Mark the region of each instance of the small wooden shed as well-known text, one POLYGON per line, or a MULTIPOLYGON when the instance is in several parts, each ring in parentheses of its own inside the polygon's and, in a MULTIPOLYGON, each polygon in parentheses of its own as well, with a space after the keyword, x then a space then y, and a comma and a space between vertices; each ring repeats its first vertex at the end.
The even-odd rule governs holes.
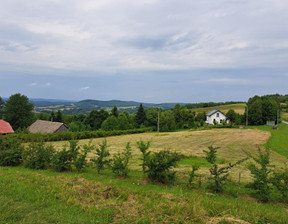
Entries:
POLYGON ((63 132, 68 131, 68 127, 63 123, 59 122, 54 122, 42 120, 36 120, 31 126, 30 125, 28 129, 30 133, 50 133, 63 132))

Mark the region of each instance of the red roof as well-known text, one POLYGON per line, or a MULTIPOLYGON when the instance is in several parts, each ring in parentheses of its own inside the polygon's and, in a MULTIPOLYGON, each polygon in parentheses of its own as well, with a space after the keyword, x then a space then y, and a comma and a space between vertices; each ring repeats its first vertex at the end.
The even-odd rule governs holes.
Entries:
POLYGON ((0 120, 0 134, 3 134, 14 133, 14 132, 10 124, 7 122, 3 120, 0 120))

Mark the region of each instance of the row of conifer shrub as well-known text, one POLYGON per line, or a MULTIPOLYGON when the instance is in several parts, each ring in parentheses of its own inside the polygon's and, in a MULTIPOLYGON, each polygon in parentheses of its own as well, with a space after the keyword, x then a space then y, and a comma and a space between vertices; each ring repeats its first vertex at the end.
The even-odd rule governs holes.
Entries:
POLYGON ((22 133, 12 134, 4 136, 5 138, 10 139, 16 139, 26 143, 29 142, 44 142, 55 141, 76 140, 94 138, 96 138, 114 136, 141 133, 150 132, 154 129, 150 128, 142 128, 140 129, 119 130, 107 131, 100 130, 94 131, 70 132, 47 133, 31 133, 27 134, 22 133))

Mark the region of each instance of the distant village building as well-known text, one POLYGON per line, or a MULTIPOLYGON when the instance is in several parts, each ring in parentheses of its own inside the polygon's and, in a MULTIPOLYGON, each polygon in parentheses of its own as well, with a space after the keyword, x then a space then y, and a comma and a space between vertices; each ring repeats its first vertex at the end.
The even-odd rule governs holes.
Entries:
POLYGON ((206 114, 206 124, 216 124, 214 123, 218 124, 222 123, 226 122, 224 123, 229 123, 229 121, 226 116, 225 114, 220 111, 216 109, 213 110, 206 114))
POLYGON ((0 134, 7 134, 14 133, 14 131, 10 124, 7 122, 3 120, 0 120, 0 134))
POLYGON ((68 131, 68 127, 63 123, 59 122, 54 122, 42 120, 36 120, 31 126, 30 125, 28 129, 30 133, 49 133, 64 132, 68 131))

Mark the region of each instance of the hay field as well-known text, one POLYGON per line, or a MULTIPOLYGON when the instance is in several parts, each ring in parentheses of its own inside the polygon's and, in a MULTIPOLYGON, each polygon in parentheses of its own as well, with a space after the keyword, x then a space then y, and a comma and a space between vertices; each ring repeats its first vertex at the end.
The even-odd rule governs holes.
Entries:
POLYGON ((217 109, 224 113, 226 113, 231 109, 233 109, 236 113, 243 114, 244 114, 245 110, 246 104, 231 104, 229 105, 223 105, 212 107, 199 108, 191 109, 191 110, 196 112, 197 113, 205 112, 206 113, 214 109, 217 109))
MULTIPOLYGON (((207 150, 208 146, 212 145, 216 147, 221 147, 218 151, 218 159, 223 161, 223 163, 234 162, 247 156, 243 151, 244 150, 253 154, 257 153, 258 147, 262 147, 266 143, 270 136, 270 132, 253 129, 210 129, 212 130, 192 131, 186 131, 163 133, 145 133, 120 136, 107 137, 108 150, 110 151, 111 155, 115 154, 125 148, 127 142, 131 143, 133 159, 131 161, 130 168, 134 170, 141 170, 140 163, 140 158, 141 154, 137 146, 137 141, 142 140, 151 142, 150 150, 155 152, 162 150, 169 150, 178 152, 186 156, 195 156, 198 158, 204 158, 205 156, 203 150, 207 150)), ((271 162, 277 166, 288 162, 288 159, 271 150, 271 162)), ((248 171, 245 167, 245 164, 243 164, 232 170, 232 176, 237 177, 240 170, 243 178, 247 180, 251 178, 248 171)), ((191 169, 191 163, 196 160, 192 158, 192 161, 186 160, 176 169, 185 176, 191 169)), ((79 141, 79 145, 88 144, 91 140, 93 145, 99 145, 105 138, 98 138, 90 140, 88 139, 79 141)), ((68 142, 52 142, 53 146, 58 150, 62 148, 64 144, 68 145, 68 142)), ((207 166, 200 169, 200 173, 209 173, 207 166)), ((94 157, 91 152, 88 157, 94 157)))

